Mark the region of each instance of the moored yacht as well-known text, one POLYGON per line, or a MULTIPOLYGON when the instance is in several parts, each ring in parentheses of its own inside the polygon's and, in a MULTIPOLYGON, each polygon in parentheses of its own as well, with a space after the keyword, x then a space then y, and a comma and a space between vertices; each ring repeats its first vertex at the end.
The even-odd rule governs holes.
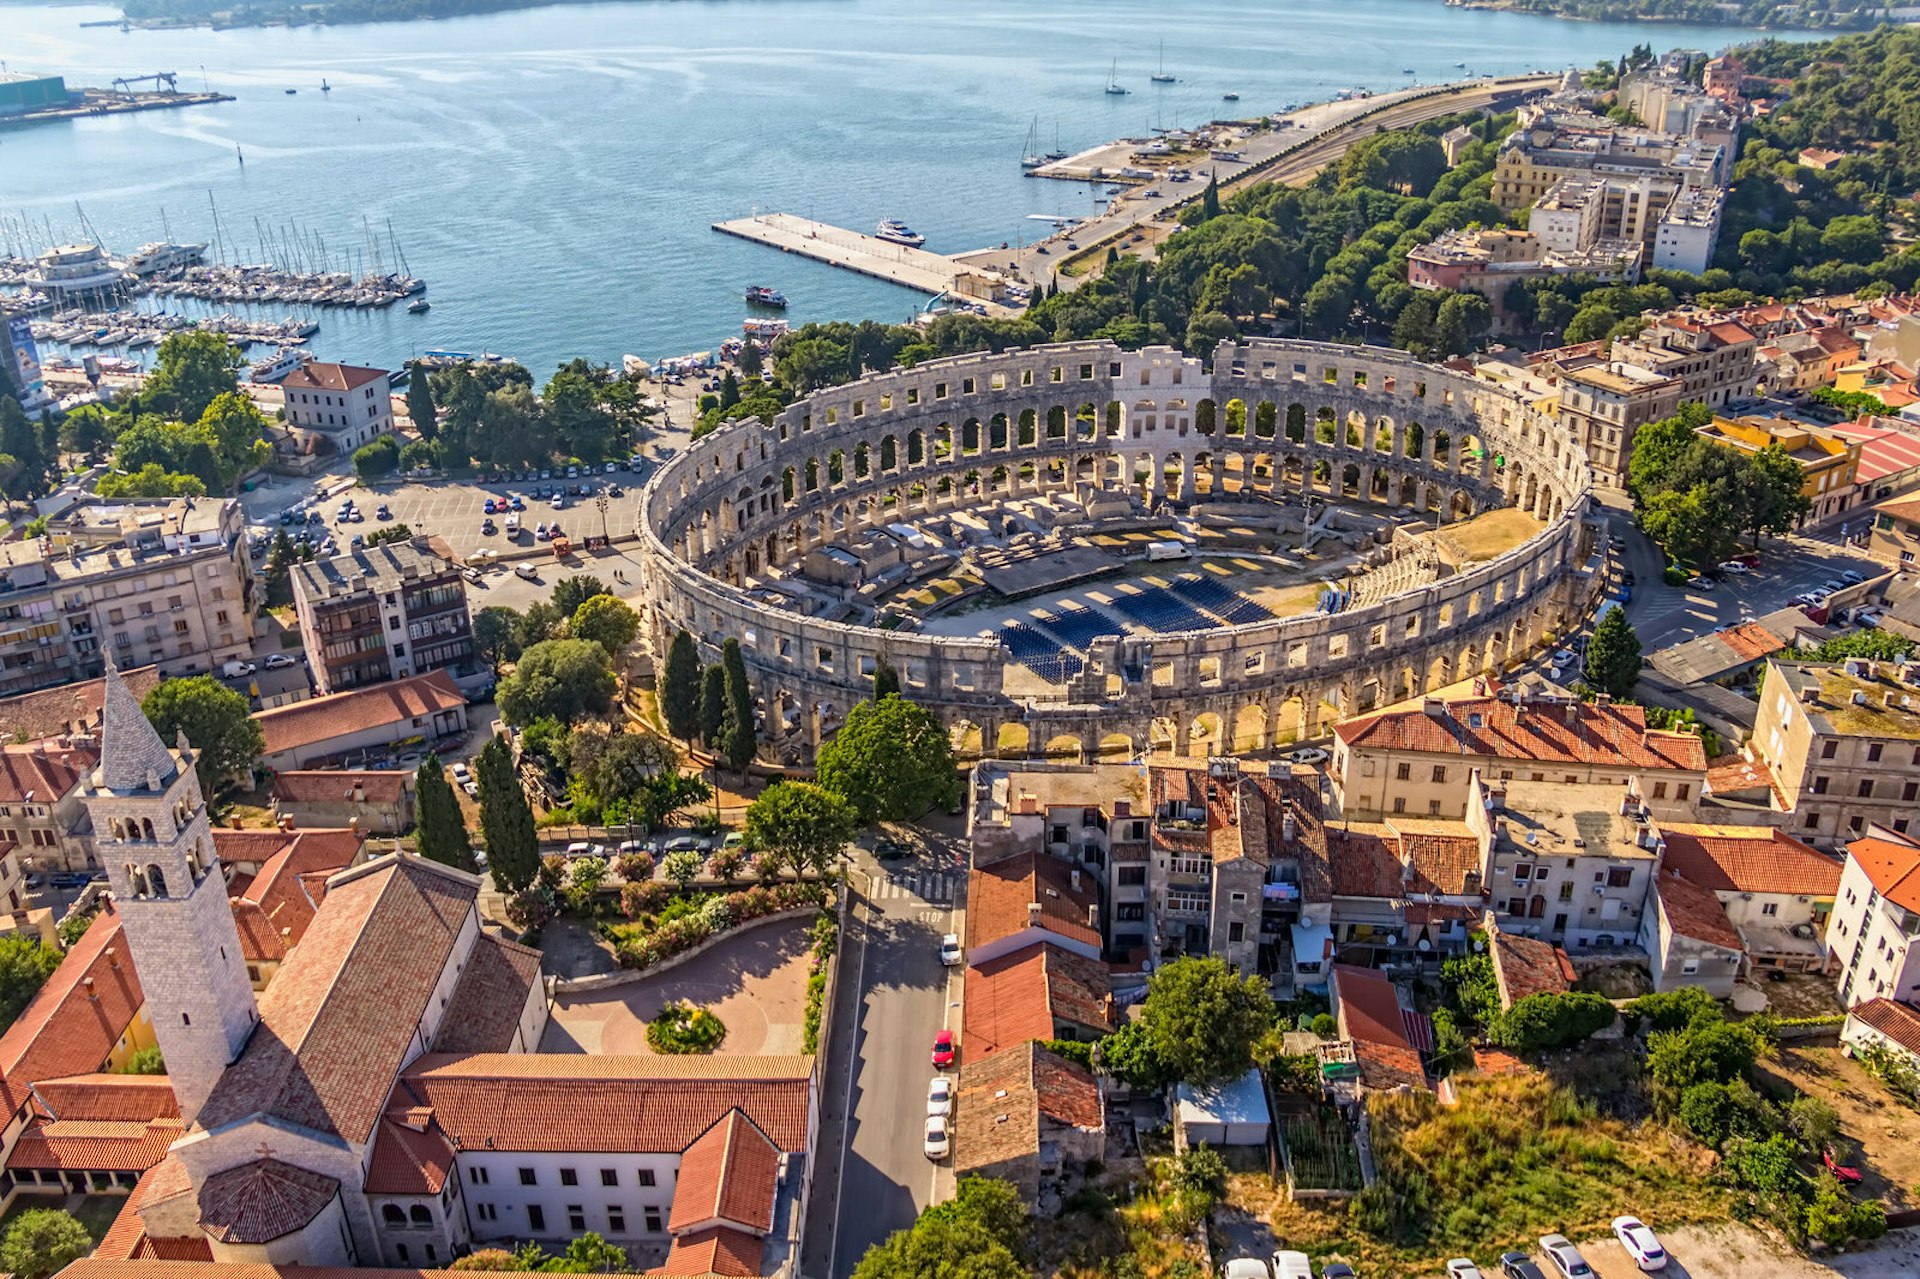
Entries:
POLYGON ((747 288, 744 296, 747 303, 766 307, 785 308, 790 304, 783 292, 767 286, 755 285, 747 288))
POLYGON ((313 359, 312 353, 304 348, 290 347, 281 349, 275 357, 254 362, 249 369, 250 380, 259 383, 277 382, 313 359))
POLYGON ((181 268, 200 265, 203 259, 207 244, 181 244, 162 241, 147 243, 134 250, 124 262, 125 269, 142 278, 181 268))
POLYGON ((905 223, 896 219, 886 219, 879 223, 875 232, 876 238, 908 247, 919 247, 925 244, 926 237, 914 231, 905 223))

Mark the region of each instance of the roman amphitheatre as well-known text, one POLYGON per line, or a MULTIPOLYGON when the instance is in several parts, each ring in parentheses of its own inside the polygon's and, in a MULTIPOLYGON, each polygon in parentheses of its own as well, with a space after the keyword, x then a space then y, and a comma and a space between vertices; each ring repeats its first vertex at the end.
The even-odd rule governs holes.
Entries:
POLYGON ((684 626, 711 655, 729 636, 740 640, 772 750, 801 764, 889 665, 905 694, 936 712, 964 751, 1010 756, 1113 757, 1265 750, 1324 735, 1336 719, 1500 668, 1562 629, 1577 610, 1595 540, 1586 456, 1555 421, 1504 388, 1384 349, 1257 338, 1218 346, 1210 364, 1161 346, 1132 351, 1094 341, 944 359, 818 391, 775 416, 724 425, 663 467, 647 485, 639 529, 653 651, 684 626))

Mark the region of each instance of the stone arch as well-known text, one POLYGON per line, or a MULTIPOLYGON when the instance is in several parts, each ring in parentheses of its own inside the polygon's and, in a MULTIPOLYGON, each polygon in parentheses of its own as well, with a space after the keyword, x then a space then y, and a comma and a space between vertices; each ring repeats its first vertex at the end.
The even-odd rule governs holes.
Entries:
POLYGON ((1079 759, 1084 757, 1086 753, 1082 738, 1077 735, 1063 732, 1055 734, 1045 742, 1043 752, 1046 757, 1055 759, 1066 758, 1079 759))
POLYGON ((1133 759, 1138 753, 1134 738, 1130 733, 1113 730, 1100 737, 1096 751, 1099 758, 1110 761, 1133 759))
POLYGON ((1015 759, 1031 755, 1032 733, 1027 725, 1016 721, 1003 724, 999 727, 993 755, 998 758, 1015 759))
POLYGON ((143 878, 146 895, 158 898, 165 898, 169 896, 165 875, 161 867, 156 863, 148 863, 144 869, 143 878))
POLYGON ((926 445, 926 434, 921 428, 915 428, 907 435, 907 464, 911 466, 923 466, 927 461, 926 445))
POLYGON ((383 1222, 391 1226, 405 1226, 407 1219, 407 1214, 400 1206, 392 1203, 382 1204, 381 1210, 383 1222))

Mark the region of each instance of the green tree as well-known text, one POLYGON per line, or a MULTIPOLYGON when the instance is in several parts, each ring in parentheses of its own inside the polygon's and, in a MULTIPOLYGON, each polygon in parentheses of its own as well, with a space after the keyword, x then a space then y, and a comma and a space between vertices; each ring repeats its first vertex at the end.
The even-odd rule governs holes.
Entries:
POLYGON ((489 606, 473 616, 472 625, 475 647, 496 674, 502 665, 517 658, 521 651, 518 636, 520 617, 513 609, 505 606, 489 606))
POLYGON ((661 873, 674 884, 677 893, 684 897, 703 866, 703 859, 699 853, 691 850, 683 850, 667 854, 661 861, 661 873))
POLYGON ((1099 1042, 1099 1061, 1103 1069, 1135 1088, 1157 1092, 1177 1079, 1175 1067, 1160 1054, 1155 1038, 1148 1033, 1141 1022, 1128 1023, 1099 1042))
POLYGON ((197 476, 166 471, 159 463, 149 461, 133 474, 115 472, 103 475, 96 485, 96 493, 105 498, 160 498, 204 496, 207 491, 205 483, 197 476))
POLYGON ((605 1274, 626 1273, 631 1270, 630 1260, 624 1249, 608 1242, 597 1232, 587 1232, 570 1241, 564 1256, 570 1273, 600 1273, 605 1274))
MULTIPOLYGON (((450 1263, 448 1269, 463 1271, 519 1271, 527 1269, 513 1252, 497 1249, 478 1249, 450 1263)), ((538 1262, 532 1268, 537 1269, 538 1262)))
POLYGON ((1751 508, 1746 530, 1755 538, 1755 546, 1762 535, 1784 535, 1792 532, 1811 509, 1811 499, 1804 493, 1805 475, 1803 467, 1779 443, 1771 443, 1749 458, 1753 489, 1751 508))
POLYGON ((610 659, 614 658, 638 636, 639 618, 632 608, 612 595, 600 594, 582 601, 574 611, 569 621, 569 633, 573 638, 595 642, 607 650, 610 659))
POLYGON ((700 737, 709 752, 718 752, 722 749, 727 710, 726 677, 724 668, 716 663, 702 669, 700 689, 700 737))
POLYGON ((142 401, 183 421, 197 421, 219 396, 237 391, 239 372, 246 360, 237 347, 224 335, 200 328, 171 334, 158 344, 153 368, 142 389, 142 401))
POLYGON ((954 1197, 927 1207, 920 1220, 966 1222, 979 1226, 1016 1256, 1027 1259, 1031 1226, 1029 1208, 1017 1187, 1007 1181, 970 1174, 958 1179, 954 1197))
POLYGON ((872 700, 878 701, 890 695, 898 695, 902 689, 898 670, 883 659, 877 664, 873 674, 873 683, 872 700))
POLYGON ((834 867, 857 828, 854 810, 843 798, 813 783, 784 782, 770 786, 748 806, 745 816, 746 844, 760 855, 770 855, 796 870, 824 873, 834 867))
POLYGON ((1172 961, 1151 976, 1140 1022, 1156 1053, 1182 1082, 1199 1085, 1239 1078, 1253 1065, 1253 1046, 1273 1023, 1273 1000, 1256 977, 1236 975, 1221 959, 1185 957, 1172 961))
POLYGON ((464 871, 477 872, 478 866, 473 854, 470 836, 456 797, 437 756, 430 752, 416 771, 416 802, 418 850, 421 856, 464 871))
POLYGON ((683 628, 675 632, 659 679, 658 692, 661 711, 669 732, 683 741, 691 741, 700 730, 700 664, 694 640, 688 631, 683 628))
POLYGON ((157 1045, 150 1045, 133 1053, 119 1073, 134 1075, 162 1075, 166 1073, 163 1054, 157 1045))
POLYGON ((410 541, 414 535, 409 525, 403 522, 377 529, 364 537, 364 545, 371 547, 410 541))
POLYGON ((253 719, 248 699, 209 675, 164 680, 147 694, 141 707, 164 741, 171 742, 183 731, 195 754, 195 767, 202 791, 210 797, 230 781, 250 775, 253 765, 265 748, 264 734, 253 719))
POLYGON ((839 731, 819 749, 816 770, 817 783, 851 803, 860 824, 911 819, 933 807, 950 803, 959 785, 948 733, 932 713, 896 694, 877 701, 855 703, 839 731))
POLYGON ((745 667, 742 648, 737 639, 728 637, 722 646, 722 665, 725 680, 726 712, 722 735, 724 744, 722 751, 733 771, 743 774, 752 762, 757 750, 757 734, 754 703, 745 667))
POLYGON ((748 338, 743 343, 735 362, 741 376, 758 380, 763 368, 763 356, 757 342, 748 338))
POLYGON ((416 361, 411 366, 406 394, 407 414, 414 428, 425 442, 434 440, 438 433, 438 411, 435 403, 429 369, 416 361))
POLYGON ((62 957, 61 952, 21 933, 10 933, 0 937, 0 1031, 11 1025, 59 964, 62 957))
POLYGON ((1648 1076, 1657 1085, 1679 1095, 1698 1081, 1727 1082, 1744 1075, 1759 1057, 1764 1046, 1758 1034, 1748 1026, 1701 1018, 1680 1029, 1655 1033, 1648 1039, 1648 1076))
POLYGON ((391 436, 382 436, 356 450, 352 457, 356 475, 363 480, 377 479, 394 473, 400 465, 400 450, 397 441, 391 436))
POLYGON ((264 438, 268 425, 267 420, 249 397, 237 391, 229 391, 216 397, 199 417, 196 426, 209 441, 224 475, 231 480, 266 463, 271 451, 264 438))
POLYGON ((535 600, 519 616, 515 637, 518 649, 523 652, 537 644, 559 637, 566 616, 548 601, 535 600))
POLYGON ((79 1219, 63 1210, 35 1208, 26 1210, 14 1218, 0 1244, 0 1263, 18 1279, 45 1279, 88 1254, 93 1248, 92 1239, 79 1219))
POLYGON ((511 748, 502 736, 491 736, 475 761, 474 773, 480 794, 480 826, 488 856, 489 870, 497 890, 511 895, 527 888, 537 879, 540 861, 537 833, 533 816, 514 766, 511 748))
POLYGON ((588 715, 606 715, 613 703, 617 683, 605 648, 588 640, 549 640, 524 650, 513 672, 499 684, 495 696, 503 719, 511 725, 524 725, 536 719, 549 717, 568 724, 588 715))
POLYGON ((606 595, 611 593, 604 581, 591 574, 577 574, 557 581, 552 592, 552 605, 562 618, 571 618, 579 606, 595 596, 606 595))
POLYGON ((1611 1024, 1617 1016, 1614 1007, 1604 996, 1583 992, 1562 993, 1537 993, 1524 996, 1496 1018, 1489 1028, 1489 1038, 1496 1044, 1522 1051, 1536 1051, 1557 1047, 1587 1037, 1611 1024))
POLYGON ((1584 669, 1588 684, 1614 697, 1622 699, 1630 697, 1638 681, 1642 658, 1642 646, 1623 608, 1611 608, 1596 626, 1587 650, 1584 669))

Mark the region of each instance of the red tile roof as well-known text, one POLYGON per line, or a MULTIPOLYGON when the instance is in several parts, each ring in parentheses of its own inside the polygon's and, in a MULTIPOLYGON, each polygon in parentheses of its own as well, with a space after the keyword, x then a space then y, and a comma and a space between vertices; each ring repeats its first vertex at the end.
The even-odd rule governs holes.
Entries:
POLYGON ((27 1086, 41 1080, 97 1073, 144 1002, 118 911, 109 903, 0 1039, 0 1087, 4 1088, 7 1112, 15 1111, 28 1100, 27 1086))
POLYGON ((1855 477, 1859 483, 1866 484, 1920 467, 1920 437, 1901 430, 1874 428, 1867 419, 1857 426, 1835 429, 1847 438, 1863 441, 1863 445, 1855 477))
MULTIPOLYGON (((458 980, 434 1043, 434 1051, 446 1053, 503 1052, 514 1050, 514 1036, 531 990, 540 980, 541 952, 489 934, 476 938, 466 969, 458 980)), ((529 1051, 536 1045, 523 1045, 529 1051)))
POLYGON ((1909 1003, 1878 997, 1856 1005, 1848 1011, 1850 1015, 1911 1052, 1920 1054, 1920 1009, 1909 1003))
POLYGON ((1031 1039, 1052 1040, 1057 1018, 1100 1032, 1113 1028, 1109 1008, 1111 985, 1105 967, 1057 946, 1042 943, 1028 946, 978 965, 968 972, 962 1024, 962 1053, 965 1060, 975 1060, 1031 1039))
POLYGON ((1737 656, 1748 661, 1754 661, 1787 648, 1787 642, 1756 622, 1745 622, 1718 633, 1717 638, 1737 656))
POLYGON ((281 382, 282 387, 298 390, 320 390, 343 392, 354 390, 376 380, 385 384, 389 371, 375 368, 316 361, 305 365, 288 374, 281 382))
POLYGON ((1060 936, 1098 947, 1102 941, 1097 926, 1090 922, 1090 908, 1097 908, 1097 893, 1083 875, 1081 889, 1072 887, 1073 870, 1060 860, 1041 853, 1023 853, 972 871, 968 879, 967 944, 969 949, 1016 935, 1035 925, 1060 936), (1033 917, 1032 905, 1040 906, 1037 922, 1033 917))
POLYGON ((169 1079, 163 1075, 136 1075, 112 1073, 94 1073, 37 1081, 32 1092, 41 1112, 53 1119, 111 1120, 137 1122, 179 1116, 178 1106, 169 1079))
POLYGON ((465 698, 444 668, 421 676, 314 698, 257 712, 253 717, 260 726, 265 740, 264 756, 271 756, 405 721, 421 720, 423 730, 430 729, 433 714, 465 706, 465 698))
POLYGON ((217 828, 212 831, 216 857, 226 865, 261 864, 288 846, 294 838, 292 834, 279 828, 234 830, 217 828))
POLYGON ((1564 993, 1572 988, 1576 978, 1570 959, 1562 948, 1551 943, 1496 929, 1491 934, 1493 964, 1504 1007, 1508 1007, 1529 995, 1539 993, 1564 993))
POLYGON ((1051 1124, 1098 1131, 1104 1124, 1104 1106, 1099 1086, 1090 1072, 1030 1042, 961 1066, 952 1127, 956 1173, 979 1169, 993 1170, 1013 1160, 1037 1157, 1045 1126, 1051 1124))
MULTIPOLYGON (((184 1167, 176 1157, 168 1157, 142 1174, 110 1227, 92 1253, 92 1262, 101 1262, 156 1258, 164 1260, 211 1262, 211 1250, 207 1239, 196 1228, 190 1238, 152 1239, 147 1235, 141 1209, 148 1204, 177 1193, 185 1193, 191 1188, 184 1167)), ((201 1270, 200 1274, 211 1279, 212 1272, 201 1270)), ((131 1279, 132 1269, 127 1267, 125 1274, 131 1279)))
POLYGON ((1851 842, 1848 846, 1849 856, 1857 862, 1881 895, 1906 910, 1920 912, 1920 848, 1880 838, 1866 838, 1851 842))
POLYGON ((9 747, 0 752, 0 802, 53 804, 66 795, 87 776, 98 763, 98 752, 89 745, 66 749, 50 748, 43 744, 9 747))
POLYGON ((1391 833, 1383 824, 1355 823, 1344 829, 1328 829, 1327 838, 1333 893, 1337 896, 1396 899, 1406 895, 1403 871, 1391 833))
POLYGON ((433 1109, 435 1121, 460 1146, 513 1151, 680 1153, 731 1109, 738 1108, 784 1152, 805 1149, 810 1088, 810 1057, 639 1057, 496 1053, 459 1055, 429 1054, 415 1060, 402 1080, 407 1097, 433 1109))
POLYGON ((1472 834, 1410 828, 1398 830, 1401 859, 1411 872, 1407 887, 1412 892, 1459 896, 1478 892, 1480 887, 1481 851, 1478 837, 1472 834))
POLYGON ((1342 722, 1334 731, 1351 749, 1400 751, 1564 763, 1608 764, 1639 769, 1705 770, 1707 757, 1698 735, 1647 729, 1643 709, 1637 706, 1574 704, 1525 704, 1489 697, 1464 699, 1447 703, 1449 715, 1430 715, 1422 709, 1387 711, 1342 722))
POLYGON ((1836 893, 1845 864, 1774 827, 1727 827, 1685 824, 1662 825, 1661 831, 1666 844, 1663 867, 1677 872, 1695 884, 1719 892, 1755 892, 1831 897, 1836 893))
MULTIPOLYGON (((284 933, 284 946, 292 946, 302 939, 324 896, 311 890, 311 876, 326 877, 350 867, 360 857, 366 838, 364 833, 342 828, 321 828, 278 833, 285 845, 265 858, 258 873, 241 894, 259 907, 261 926, 269 928, 277 939, 284 933)), ((236 908, 237 923, 242 912, 236 908)), ((279 957, 263 953, 262 958, 279 957)))
POLYGON ((340 1183, 335 1179, 270 1158, 261 1158, 211 1175, 200 1186, 198 1196, 200 1228, 214 1240, 231 1245, 264 1245, 301 1229, 312 1222, 340 1193, 340 1183))
POLYGON ((1661 873, 1656 881, 1659 901, 1670 928, 1675 934, 1738 952, 1744 948, 1741 937, 1733 927, 1718 896, 1712 891, 1675 874, 1661 873))
POLYGON ((778 1188, 779 1149, 739 1109, 730 1111, 684 1150, 677 1174, 667 1230, 674 1234, 728 1224, 762 1236, 771 1231, 778 1188))
POLYGON ((430 1110, 400 1106, 387 1111, 377 1129, 366 1184, 368 1194, 429 1195, 440 1193, 454 1166, 455 1151, 443 1132, 432 1122, 430 1110))
POLYGON ((1336 963, 1332 969, 1332 978, 1337 989, 1337 1006, 1347 1036, 1357 1042, 1363 1041, 1408 1050, 1412 1049, 1394 984, 1375 970, 1336 963))
POLYGON ((182 1135, 183 1127, 178 1116, 145 1122, 80 1120, 36 1121, 21 1132, 6 1163, 7 1169, 118 1172, 144 1172, 163 1159, 172 1143, 182 1135))
POLYGON ((337 804, 346 802, 358 793, 358 802, 386 805, 397 804, 410 788, 413 774, 400 770, 289 770, 278 773, 273 779, 272 798, 280 804, 337 804))
MULTIPOLYGON (((100 725, 104 703, 104 679, 94 679, 0 699, 0 724, 6 725, 9 737, 23 735, 29 741, 58 737, 71 731, 76 722, 93 731, 100 725)), ((121 678, 136 699, 143 699, 160 681, 157 667, 148 666, 120 672, 121 678)))
POLYGON ((198 1118, 208 1129, 259 1113, 354 1142, 367 1141, 386 1102, 382 1089, 368 1083, 396 1076, 479 891, 476 879, 409 855, 395 854, 342 874, 308 928, 295 961, 284 966, 259 1000, 261 1024, 238 1060, 224 1072, 198 1118))
POLYGON ((1757 758, 1750 761, 1733 754, 1711 764, 1706 773, 1706 789, 1714 795, 1733 796, 1762 791, 1771 807, 1781 809, 1787 808, 1787 798, 1781 790, 1767 764, 1757 758))
POLYGON ((703 1279, 708 1276, 738 1277, 746 1279, 762 1274, 763 1238, 722 1226, 690 1233, 674 1239, 663 1265, 645 1272, 650 1275, 673 1276, 689 1279, 703 1279))

